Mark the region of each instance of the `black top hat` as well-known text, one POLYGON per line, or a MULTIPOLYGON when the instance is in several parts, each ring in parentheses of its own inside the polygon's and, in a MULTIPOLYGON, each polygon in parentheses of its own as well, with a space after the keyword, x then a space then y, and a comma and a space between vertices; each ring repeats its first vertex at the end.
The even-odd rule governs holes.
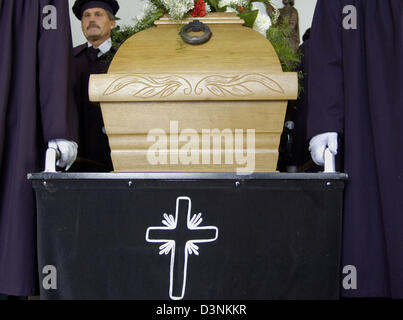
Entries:
POLYGON ((90 0, 76 0, 76 1, 72 9, 76 17, 80 20, 82 19, 82 15, 85 10, 92 8, 102 8, 110 12, 115 16, 119 9, 120 8, 118 2, 115 0, 100 0, 96 1, 90 0))

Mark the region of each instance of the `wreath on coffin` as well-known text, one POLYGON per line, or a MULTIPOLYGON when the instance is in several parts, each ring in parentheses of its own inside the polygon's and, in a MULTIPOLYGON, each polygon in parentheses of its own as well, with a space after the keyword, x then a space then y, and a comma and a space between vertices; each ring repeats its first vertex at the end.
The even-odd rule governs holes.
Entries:
POLYGON ((280 12, 277 8, 270 17, 266 10, 266 4, 271 2, 268 0, 260 0, 256 1, 246 0, 145 0, 142 12, 139 16, 135 17, 133 25, 117 26, 112 32, 112 40, 114 48, 119 48, 122 43, 133 35, 148 28, 154 27, 154 22, 165 15, 172 19, 179 21, 183 20, 189 17, 202 17, 211 12, 235 12, 239 17, 245 21, 245 26, 252 28, 264 35, 273 46, 279 58, 284 72, 288 72, 295 71, 300 63, 301 56, 301 52, 295 52, 291 47, 288 39, 291 33, 291 28, 286 20, 279 21, 280 12))

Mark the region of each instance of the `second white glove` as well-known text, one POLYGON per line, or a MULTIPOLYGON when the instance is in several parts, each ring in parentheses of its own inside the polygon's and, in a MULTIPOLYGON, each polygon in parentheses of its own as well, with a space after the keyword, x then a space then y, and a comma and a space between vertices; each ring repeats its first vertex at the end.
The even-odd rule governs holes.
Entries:
POLYGON ((311 153, 312 160, 318 165, 323 166, 325 161, 324 158, 324 153, 327 147, 333 155, 336 155, 338 151, 338 133, 334 132, 329 132, 314 136, 310 141, 309 150, 311 153))
POLYGON ((48 147, 53 148, 60 151, 60 158, 57 160, 56 165, 62 168, 66 167, 66 171, 69 169, 76 159, 78 151, 78 146, 75 142, 63 139, 56 139, 48 142, 48 147))

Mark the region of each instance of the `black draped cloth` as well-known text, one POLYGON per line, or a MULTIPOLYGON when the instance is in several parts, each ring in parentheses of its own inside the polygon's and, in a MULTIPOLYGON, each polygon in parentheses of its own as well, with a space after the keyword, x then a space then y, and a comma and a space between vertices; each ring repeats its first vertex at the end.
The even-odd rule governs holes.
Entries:
POLYGON ((355 266, 357 273, 357 289, 343 290, 342 294, 347 297, 386 297, 403 298, 403 32, 403 0, 318 0, 311 31, 310 44, 308 137, 327 132, 338 132, 344 140, 344 171, 350 176, 345 191, 343 245, 343 266, 350 265, 355 266), (357 28, 354 28, 354 11, 350 4, 356 9, 357 21, 357 28))
POLYGON ((31 184, 27 179, 27 173, 42 171, 47 141, 58 137, 77 141, 77 121, 76 108, 73 102, 71 79, 70 75, 72 59, 70 23, 69 19, 68 2, 64 0, 0 0, 0 181, 0 293, 18 296, 34 295, 38 293, 38 279, 36 249, 36 229, 35 198, 31 184), (48 29, 50 12, 56 13, 54 28, 48 29), (48 5, 55 6, 49 12, 48 5))

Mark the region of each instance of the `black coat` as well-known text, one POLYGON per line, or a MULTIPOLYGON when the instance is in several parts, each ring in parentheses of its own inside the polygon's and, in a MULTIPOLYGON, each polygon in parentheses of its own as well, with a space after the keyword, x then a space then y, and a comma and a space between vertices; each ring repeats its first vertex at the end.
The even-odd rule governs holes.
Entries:
POLYGON ((343 296, 362 297, 388 297, 403 298, 403 122, 403 0, 318 0, 310 36, 309 77, 308 137, 327 132, 338 132, 344 139, 344 171, 350 176, 345 190, 343 244, 343 265, 354 265, 357 271, 358 286, 356 290, 343 290, 343 296), (357 12, 357 29, 344 28, 343 19, 348 19, 348 15, 342 12, 349 5, 353 5, 357 12))
POLYGON ((116 51, 114 47, 107 53, 96 59, 92 58, 87 43, 74 48, 74 61, 75 79, 74 90, 78 108, 79 118, 79 141, 78 158, 76 162, 69 171, 90 172, 108 172, 113 171, 108 138, 105 132, 101 109, 99 103, 90 102, 88 90, 89 78, 91 74, 97 74, 106 73, 116 51))
POLYGON ((44 167, 45 150, 50 139, 63 138, 77 141, 77 117, 73 99, 71 76, 72 64, 71 35, 68 2, 64 0, 20 0, 16 1, 0 0, 0 176, 0 293, 19 296, 36 295, 38 280, 36 249, 36 210, 34 192, 31 184, 27 179, 27 173, 42 171, 44 167), (53 5, 57 11, 57 22, 56 29, 45 30, 42 23, 48 14, 43 14, 43 8, 48 5, 53 5))

